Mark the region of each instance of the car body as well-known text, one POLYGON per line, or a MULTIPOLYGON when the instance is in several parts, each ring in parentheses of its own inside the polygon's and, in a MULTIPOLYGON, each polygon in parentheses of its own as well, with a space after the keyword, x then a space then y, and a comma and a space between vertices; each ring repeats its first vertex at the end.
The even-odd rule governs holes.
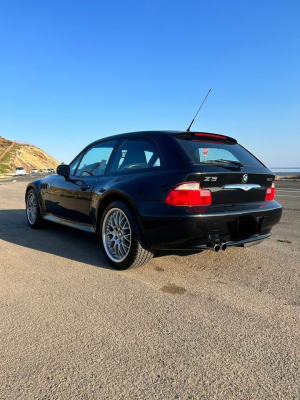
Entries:
POLYGON ((50 170, 48 169, 44 169, 43 168, 42 173, 47 174, 51 173, 50 172, 50 170))
POLYGON ((118 269, 141 265, 151 258, 155 250, 224 250, 229 246, 244 246, 257 243, 270 236, 272 227, 280 221, 282 208, 274 199, 275 176, 267 167, 232 138, 227 136, 202 132, 170 131, 147 131, 116 135, 99 140, 89 145, 68 165, 58 166, 56 174, 29 183, 26 191, 27 219, 30 227, 38 227, 45 219, 93 233, 100 232, 100 243, 109 262, 118 269), (29 208, 36 202, 36 215, 31 216, 29 208))
POLYGON ((38 169, 37 168, 33 168, 32 170, 31 168, 31 173, 38 173, 38 169))
POLYGON ((14 176, 19 176, 26 175, 26 169, 25 171, 24 167, 16 167, 14 171, 14 176))

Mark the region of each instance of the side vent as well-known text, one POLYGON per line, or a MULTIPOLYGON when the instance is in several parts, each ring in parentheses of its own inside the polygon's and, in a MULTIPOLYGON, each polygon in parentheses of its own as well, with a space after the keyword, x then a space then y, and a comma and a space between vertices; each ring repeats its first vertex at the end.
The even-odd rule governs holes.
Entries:
POLYGON ((47 190, 49 188, 49 184, 45 183, 41 183, 40 188, 41 189, 47 190))

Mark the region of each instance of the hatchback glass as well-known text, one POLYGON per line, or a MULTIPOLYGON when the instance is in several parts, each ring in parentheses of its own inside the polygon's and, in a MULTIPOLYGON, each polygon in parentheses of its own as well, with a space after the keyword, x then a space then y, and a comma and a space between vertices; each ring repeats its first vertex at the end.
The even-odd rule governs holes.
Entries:
POLYGON ((191 139, 186 139, 186 135, 182 135, 183 139, 182 140, 181 135, 175 135, 176 138, 191 160, 195 164, 234 164, 242 166, 244 165, 255 166, 262 166, 259 160, 237 143, 229 143, 199 140, 192 136, 191 139))

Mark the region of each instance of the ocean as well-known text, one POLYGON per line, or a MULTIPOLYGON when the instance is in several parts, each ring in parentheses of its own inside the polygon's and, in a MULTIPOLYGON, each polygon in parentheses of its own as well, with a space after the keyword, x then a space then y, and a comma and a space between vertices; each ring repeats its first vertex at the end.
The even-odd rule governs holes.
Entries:
POLYGON ((268 168, 277 175, 281 177, 290 176, 300 176, 300 167, 298 168, 268 168))

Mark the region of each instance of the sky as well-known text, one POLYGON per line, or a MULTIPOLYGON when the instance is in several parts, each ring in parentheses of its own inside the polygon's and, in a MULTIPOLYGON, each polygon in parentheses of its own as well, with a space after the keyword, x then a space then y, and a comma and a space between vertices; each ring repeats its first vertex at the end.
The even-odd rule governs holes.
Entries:
POLYGON ((0 22, 0 136, 13 140, 25 141, 40 147, 61 162, 69 163, 88 143, 103 137, 124 132, 146 130, 186 130, 208 90, 212 89, 191 130, 217 133, 234 137, 269 167, 300 167, 300 0, 225 0, 180 0, 42 0, 1 1, 0 22))

